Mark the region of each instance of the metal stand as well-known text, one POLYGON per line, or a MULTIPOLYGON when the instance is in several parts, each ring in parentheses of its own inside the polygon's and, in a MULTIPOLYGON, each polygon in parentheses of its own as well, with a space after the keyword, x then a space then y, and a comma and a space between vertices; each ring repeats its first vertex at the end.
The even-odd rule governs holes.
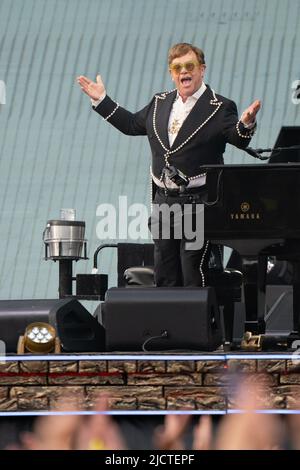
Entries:
POLYGON ((62 259, 58 261, 59 263, 59 298, 64 298, 64 297, 72 295, 73 291, 72 286, 73 279, 72 266, 72 260, 62 259))
POLYGON ((59 249, 58 256, 51 256, 49 253, 49 245, 45 243, 45 260, 51 260, 55 262, 57 261, 59 265, 59 289, 58 287, 59 294, 59 298, 69 297, 73 296, 73 282, 76 278, 73 277, 73 261, 77 261, 80 259, 87 259, 87 244, 85 240, 83 242, 83 248, 84 252, 83 256, 65 256, 62 254, 63 250, 62 242, 58 242, 59 249))

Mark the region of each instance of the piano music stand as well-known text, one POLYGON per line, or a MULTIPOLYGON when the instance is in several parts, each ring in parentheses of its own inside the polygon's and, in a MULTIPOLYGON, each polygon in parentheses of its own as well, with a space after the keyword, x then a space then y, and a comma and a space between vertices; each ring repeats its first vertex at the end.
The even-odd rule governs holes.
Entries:
MULTIPOLYGON (((288 147, 300 144, 300 126, 283 126, 281 129, 276 141, 274 148, 281 147, 288 147)), ((300 149, 292 149, 288 150, 283 150, 279 152, 273 151, 270 156, 269 163, 284 163, 293 162, 300 163, 300 149)))

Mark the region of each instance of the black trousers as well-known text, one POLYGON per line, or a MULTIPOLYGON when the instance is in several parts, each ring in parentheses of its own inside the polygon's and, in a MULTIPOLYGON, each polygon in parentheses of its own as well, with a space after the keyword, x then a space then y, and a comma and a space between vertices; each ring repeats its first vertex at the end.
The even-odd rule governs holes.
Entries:
POLYGON ((149 220, 149 225, 153 236, 154 231, 153 227, 159 228, 154 233, 153 240, 155 245, 154 252, 155 282, 158 287, 171 287, 175 286, 196 287, 202 287, 206 285, 207 281, 208 264, 211 250, 211 245, 209 241, 205 241, 201 249, 190 249, 188 245, 192 240, 186 238, 184 227, 184 216, 180 220, 171 213, 170 222, 170 237, 163 236, 162 229, 165 223, 162 219, 162 214, 157 212, 164 204, 169 207, 173 207, 182 208, 181 214, 184 215, 186 206, 192 211, 192 215, 193 229, 195 229, 197 204, 201 204, 206 192, 205 187, 201 187, 189 192, 181 194, 175 194, 171 192, 165 193, 164 189, 157 189, 153 203, 155 208, 149 220), (176 234, 176 226, 178 230, 178 224, 181 224, 182 234, 180 239, 176 234))

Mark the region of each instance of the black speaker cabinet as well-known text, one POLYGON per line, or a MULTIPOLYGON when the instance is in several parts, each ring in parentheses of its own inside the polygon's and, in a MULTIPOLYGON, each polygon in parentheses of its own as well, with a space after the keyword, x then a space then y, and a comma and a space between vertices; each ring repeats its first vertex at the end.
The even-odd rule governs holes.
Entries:
POLYGON ((206 288, 149 288, 138 287, 136 288, 112 288, 107 291, 106 299, 102 307, 102 317, 106 332, 106 351, 113 351, 189 350, 207 351, 215 350, 222 342, 222 338, 219 312, 214 289, 210 287, 206 288))
POLYGON ((4 341, 6 346, 6 352, 11 353, 15 353, 17 349, 17 344, 19 336, 24 334, 26 328, 30 323, 37 322, 43 322, 50 323, 56 330, 61 342, 63 351, 68 352, 95 352, 104 351, 105 345, 105 338, 104 329, 88 311, 75 299, 52 299, 34 300, 4 300, 0 301, 0 340, 4 341))

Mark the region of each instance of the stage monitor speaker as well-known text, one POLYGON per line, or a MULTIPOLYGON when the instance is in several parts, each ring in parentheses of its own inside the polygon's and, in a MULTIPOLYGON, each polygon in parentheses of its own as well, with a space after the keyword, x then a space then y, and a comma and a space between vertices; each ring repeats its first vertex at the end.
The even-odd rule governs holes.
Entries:
POLYGON ((107 291, 106 299, 102 307, 102 318, 106 333, 106 351, 113 351, 189 350, 207 351, 215 350, 222 342, 222 337, 219 311, 214 289, 210 287, 204 288, 155 288, 133 287, 131 288, 112 288, 107 291))
POLYGON ((34 299, 32 300, 0 300, 0 340, 4 341, 6 346, 6 352, 11 353, 16 353, 19 336, 23 335, 27 326, 31 323, 36 322, 45 322, 50 324, 55 328, 62 345, 62 350, 66 352, 99 352, 104 351, 105 345, 105 330, 90 313, 75 299, 51 299, 39 300, 34 299))

